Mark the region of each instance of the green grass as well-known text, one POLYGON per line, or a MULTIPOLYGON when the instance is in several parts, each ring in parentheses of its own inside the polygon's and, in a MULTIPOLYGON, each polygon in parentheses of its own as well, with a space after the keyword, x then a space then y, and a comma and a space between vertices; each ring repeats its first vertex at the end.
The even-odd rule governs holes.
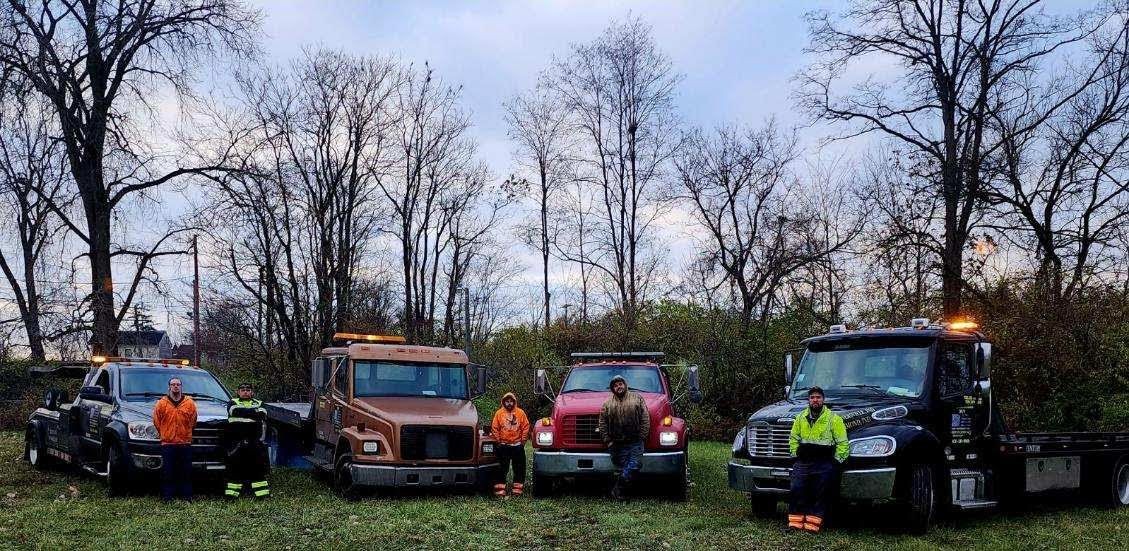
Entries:
POLYGON ((750 519, 744 496, 727 489, 725 471, 728 445, 710 442, 692 444, 691 465, 695 486, 690 504, 646 498, 620 505, 595 495, 536 500, 526 497, 501 501, 481 495, 369 497, 353 503, 338 499, 324 482, 304 472, 281 469, 274 472, 271 501, 226 502, 214 496, 187 504, 163 505, 155 496, 109 499, 100 481, 60 471, 37 472, 22 461, 22 434, 0 432, 0 548, 135 548, 145 545, 199 549, 278 549, 339 548, 466 549, 576 548, 719 549, 997 549, 1126 548, 1129 544, 1129 511, 1053 504, 1019 513, 984 513, 947 520, 924 537, 904 536, 876 526, 888 512, 871 512, 818 536, 785 532, 782 520, 750 519))

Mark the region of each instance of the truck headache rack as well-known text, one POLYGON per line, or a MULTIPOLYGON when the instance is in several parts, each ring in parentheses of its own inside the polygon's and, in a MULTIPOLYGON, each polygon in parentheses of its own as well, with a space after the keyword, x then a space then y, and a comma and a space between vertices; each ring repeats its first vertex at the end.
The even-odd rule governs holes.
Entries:
POLYGON ((569 356, 575 360, 581 361, 622 360, 651 361, 657 362, 666 356, 661 352, 575 352, 569 356))

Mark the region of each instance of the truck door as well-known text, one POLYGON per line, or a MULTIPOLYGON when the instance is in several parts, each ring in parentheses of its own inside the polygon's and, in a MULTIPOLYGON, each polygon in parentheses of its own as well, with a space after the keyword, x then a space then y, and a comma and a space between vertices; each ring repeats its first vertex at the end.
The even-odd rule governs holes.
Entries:
POLYGON ((982 426, 986 408, 975 388, 975 370, 974 342, 944 341, 940 346, 936 372, 936 384, 941 416, 939 434, 946 435, 945 442, 952 450, 953 461, 959 463, 975 459, 978 453, 978 442, 974 427, 982 426))
MULTIPOLYGON (((78 421, 76 433, 79 437, 81 456, 87 459, 93 459, 100 458, 101 450, 102 430, 106 425, 112 410, 112 404, 79 398, 77 408, 78 421)), ((101 368, 89 385, 101 387, 103 394, 111 395, 110 371, 101 368)), ((72 416, 76 413, 72 411, 72 416)))
POLYGON ((342 425, 342 418, 348 390, 348 362, 346 357, 330 358, 331 366, 329 382, 318 393, 315 404, 316 412, 316 430, 318 439, 333 444, 336 436, 342 425))

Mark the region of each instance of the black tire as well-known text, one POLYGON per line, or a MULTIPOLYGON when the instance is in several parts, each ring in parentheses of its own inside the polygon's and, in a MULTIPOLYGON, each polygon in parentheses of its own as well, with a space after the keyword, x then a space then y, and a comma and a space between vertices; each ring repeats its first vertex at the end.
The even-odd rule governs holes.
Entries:
POLYGON ((334 490, 339 497, 349 500, 355 500, 360 496, 359 489, 352 477, 351 469, 352 459, 350 454, 342 454, 335 462, 335 467, 333 475, 333 484, 334 490))
POLYGON ((34 468, 38 470, 45 470, 49 465, 50 459, 38 435, 38 431, 33 428, 29 427, 25 434, 25 444, 24 459, 34 468))
POLYGON ((1107 489, 1104 496, 1103 502, 1110 507, 1125 507, 1129 506, 1129 458, 1122 458, 1114 464, 1109 476, 1107 489))
POLYGON ((130 480, 128 459, 122 451, 120 446, 115 443, 111 442, 107 455, 107 486, 109 495, 115 497, 126 496, 131 494, 133 489, 130 480))
POLYGON ((531 476, 530 492, 534 498, 541 498, 550 497, 555 495, 556 485, 556 481, 551 477, 534 473, 531 476))
POLYGON ((938 469, 932 464, 913 464, 908 467, 907 474, 909 478, 905 487, 906 516, 905 523, 906 531, 913 534, 923 534, 927 532, 936 519, 939 507, 939 500, 937 480, 938 476, 938 469))
POLYGON ((750 511, 752 516, 756 518, 772 518, 777 516, 779 500, 776 496, 759 494, 755 493, 750 493, 750 511))

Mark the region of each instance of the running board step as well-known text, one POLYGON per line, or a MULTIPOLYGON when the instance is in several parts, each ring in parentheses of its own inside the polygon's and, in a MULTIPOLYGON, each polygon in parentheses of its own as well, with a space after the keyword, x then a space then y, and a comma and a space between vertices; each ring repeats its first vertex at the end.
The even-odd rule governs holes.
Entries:
POLYGON ((83 471, 93 475, 99 477, 105 478, 108 474, 108 472, 102 472, 97 469, 97 467, 102 466, 97 463, 90 464, 85 462, 81 467, 83 471))
POLYGON ((333 469, 331 463, 321 458, 314 455, 308 455, 303 457, 316 468, 320 469, 327 472, 332 472, 333 469))
POLYGON ((958 501, 953 504, 958 510, 975 510, 995 508, 998 504, 998 501, 990 500, 967 500, 965 501, 958 501))

